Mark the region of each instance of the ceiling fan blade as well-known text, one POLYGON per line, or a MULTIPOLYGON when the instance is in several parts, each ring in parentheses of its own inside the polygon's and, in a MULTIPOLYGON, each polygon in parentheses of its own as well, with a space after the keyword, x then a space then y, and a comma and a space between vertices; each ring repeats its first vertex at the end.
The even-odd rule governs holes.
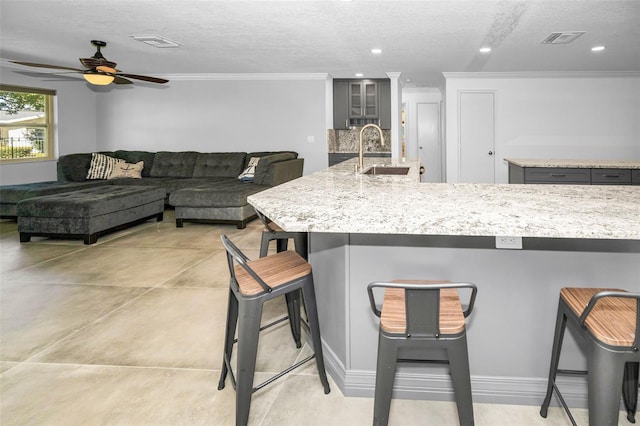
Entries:
POLYGON ((123 73, 122 74, 118 74, 116 75, 140 80, 155 83, 163 84, 168 82, 169 80, 148 76, 123 73))
POLYGON ((115 69, 117 64, 115 62, 109 61, 103 58, 97 58, 91 57, 93 58, 79 58, 81 64, 87 68, 91 69, 95 68, 99 66, 104 66, 115 69))
POLYGON ((116 84, 133 84, 133 82, 125 78, 121 77, 117 75, 114 75, 114 79, 113 83, 116 84))
POLYGON ((69 70, 79 72, 83 72, 83 70, 82 70, 75 68, 63 66, 52 65, 27 62, 17 61, 10 61, 10 62, 26 66, 44 68, 69 70))

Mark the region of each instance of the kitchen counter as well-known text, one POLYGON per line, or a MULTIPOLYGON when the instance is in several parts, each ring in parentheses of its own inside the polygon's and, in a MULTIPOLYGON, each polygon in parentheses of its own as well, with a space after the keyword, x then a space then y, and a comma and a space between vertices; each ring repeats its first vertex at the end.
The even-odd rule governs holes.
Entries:
MULTIPOLYGON (((345 396, 373 397, 379 321, 370 310, 366 287, 369 282, 399 279, 441 279, 474 283, 479 287, 474 311, 467 321, 467 335, 474 402, 539 405, 545 392, 559 292, 563 286, 599 287, 610 286, 640 292, 640 187, 622 186, 441 184, 419 183, 418 162, 401 163, 365 157, 365 165, 384 163, 411 167, 407 176, 367 176, 353 171, 357 158, 248 197, 249 202, 287 231, 309 232, 309 260, 312 264, 326 369, 345 396), (522 249, 496 249, 496 236, 522 236, 522 249)), ((404 364, 399 368, 394 384, 394 398, 449 400, 454 399, 447 367, 404 364)), ((558 379, 570 407, 587 407, 587 391, 585 377, 562 377, 558 379)), ((587 360, 569 332, 563 347, 563 365, 584 366, 587 360)))
POLYGON ((519 185, 419 183, 418 163, 365 158, 365 165, 379 164, 411 166, 408 176, 368 176, 354 172, 355 159, 248 197, 248 201, 284 229, 294 232, 327 232, 467 236, 517 236, 537 238, 640 239, 640 188, 629 186, 519 185))

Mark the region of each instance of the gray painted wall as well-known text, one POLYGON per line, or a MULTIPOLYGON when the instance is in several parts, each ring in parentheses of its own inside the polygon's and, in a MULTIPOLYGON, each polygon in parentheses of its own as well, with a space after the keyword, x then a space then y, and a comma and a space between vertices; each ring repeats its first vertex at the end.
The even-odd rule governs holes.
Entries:
MULTIPOLYGON (((308 174, 322 169, 328 166, 325 115, 325 75, 302 76, 250 77, 219 79, 176 79, 164 86, 140 83, 135 86, 115 87, 105 91, 94 92, 82 81, 60 81, 23 76, 11 68, 2 68, 2 83, 58 89, 57 104, 58 121, 57 136, 59 154, 100 150, 129 149, 156 151, 164 150, 233 151, 294 150, 305 160, 304 173, 308 174)), ((1 165, 2 184, 23 183, 55 179, 55 161, 1 165)))
POLYGON ((155 151, 165 150, 234 151, 295 150, 305 161, 305 174, 327 167, 325 113, 325 78, 313 80, 231 80, 171 81, 169 87, 137 87, 132 90, 113 91, 97 97, 97 113, 98 147, 103 150, 132 149, 155 151), (308 136, 314 137, 315 142, 309 143, 308 136))

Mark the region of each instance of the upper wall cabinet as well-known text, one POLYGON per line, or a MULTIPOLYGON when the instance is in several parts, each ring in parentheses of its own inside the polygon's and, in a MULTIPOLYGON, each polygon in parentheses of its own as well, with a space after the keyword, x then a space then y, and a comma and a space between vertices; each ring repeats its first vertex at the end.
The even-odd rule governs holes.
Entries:
POLYGON ((334 129, 346 129, 371 123, 377 124, 382 128, 387 129, 391 127, 390 83, 389 79, 369 80, 350 80, 334 79, 334 129))

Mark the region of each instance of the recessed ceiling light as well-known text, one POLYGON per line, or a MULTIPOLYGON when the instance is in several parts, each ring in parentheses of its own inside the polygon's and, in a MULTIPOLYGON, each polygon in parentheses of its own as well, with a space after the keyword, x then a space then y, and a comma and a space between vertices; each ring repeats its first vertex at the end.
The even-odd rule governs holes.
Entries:
POLYGON ((593 52, 597 52, 605 50, 605 46, 595 46, 591 48, 592 53, 593 52))
POLYGON ((358 77, 363 77, 363 73, 355 73, 355 76, 358 77))
POLYGON ((382 49, 378 48, 372 48, 371 51, 372 54, 380 54, 382 53, 382 49))
POLYGON ((479 50, 480 53, 487 53, 491 52, 492 49, 489 47, 481 47, 479 50))

